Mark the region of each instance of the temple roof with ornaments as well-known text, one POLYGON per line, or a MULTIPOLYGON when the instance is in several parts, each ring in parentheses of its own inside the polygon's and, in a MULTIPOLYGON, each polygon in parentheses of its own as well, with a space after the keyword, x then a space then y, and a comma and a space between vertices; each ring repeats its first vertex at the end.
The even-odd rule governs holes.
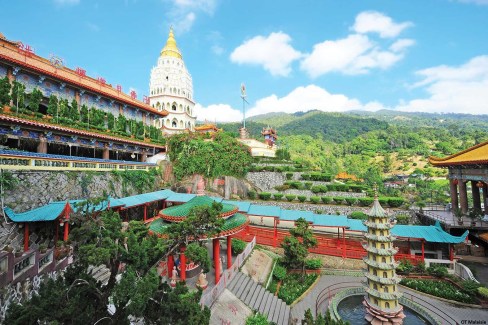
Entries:
POLYGON ((429 157, 429 162, 433 165, 439 167, 447 167, 453 165, 465 165, 488 164, 488 141, 481 143, 449 156, 443 158, 435 157, 433 156, 429 157))

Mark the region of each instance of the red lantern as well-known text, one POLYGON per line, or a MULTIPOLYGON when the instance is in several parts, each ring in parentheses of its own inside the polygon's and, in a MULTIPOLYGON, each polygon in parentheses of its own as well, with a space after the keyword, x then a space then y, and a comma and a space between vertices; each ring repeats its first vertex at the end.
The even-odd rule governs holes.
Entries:
POLYGON ((458 179, 454 179, 453 182, 454 185, 458 185, 459 182, 458 179))
POLYGON ((476 185, 478 188, 483 188, 484 184, 480 181, 478 181, 476 185))

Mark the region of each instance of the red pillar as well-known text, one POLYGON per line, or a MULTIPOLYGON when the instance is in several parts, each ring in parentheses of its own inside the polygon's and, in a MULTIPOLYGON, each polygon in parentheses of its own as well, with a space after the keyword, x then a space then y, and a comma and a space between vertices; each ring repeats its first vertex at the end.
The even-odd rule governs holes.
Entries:
POLYGON ((277 247, 277 220, 278 219, 274 218, 274 238, 273 236, 274 243, 274 247, 277 247))
POLYGON ((459 180, 459 198, 461 211, 465 214, 468 212, 468 202, 467 193, 466 182, 462 180, 459 180))
POLYGON ((184 253, 186 249, 186 246, 182 246, 180 249, 180 277, 181 281, 186 281, 186 257, 184 253))
POLYGON ((144 208, 144 214, 143 219, 144 217, 144 222, 146 222, 147 218, 147 206, 145 203, 144 208))
POLYGON ((215 270, 215 284, 217 284, 219 282, 220 278, 220 245, 219 240, 220 239, 216 238, 214 239, 213 240, 213 254, 215 270))
POLYGON ((167 264, 168 274, 168 278, 171 278, 173 270, 174 264, 173 254, 172 256, 171 253, 168 257, 167 264))
POLYGON ((227 269, 230 269, 232 265, 232 238, 231 236, 227 236, 227 269))
POLYGON ((450 254, 449 252, 450 261, 453 261, 454 257, 454 248, 452 244, 449 244, 449 248, 450 254))
POLYGON ((343 250, 342 254, 343 256, 341 257, 345 258, 346 256, 346 252, 345 237, 345 228, 342 228, 342 232, 343 246, 343 250))
POLYGON ((29 225, 28 223, 24 223, 24 251, 28 251, 29 249, 29 225))
POLYGON ((422 261, 424 261, 425 257, 424 241, 424 240, 421 241, 422 247, 421 245, 422 255, 422 261))
POLYGON ((457 180, 451 179, 450 182, 450 192, 452 209, 455 209, 459 207, 458 196, 457 184, 458 182, 457 180))
POLYGON ((67 242, 66 241, 68 240, 69 232, 69 225, 68 221, 65 221, 64 226, 64 232, 63 241, 67 242))

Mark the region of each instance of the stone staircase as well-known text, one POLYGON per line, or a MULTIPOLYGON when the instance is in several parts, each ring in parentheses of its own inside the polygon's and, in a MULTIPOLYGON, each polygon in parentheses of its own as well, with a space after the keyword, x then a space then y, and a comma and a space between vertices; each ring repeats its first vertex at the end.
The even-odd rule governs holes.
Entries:
POLYGON ((286 303, 272 294, 263 287, 241 272, 238 272, 231 281, 227 288, 229 290, 238 298, 253 310, 255 310, 267 316, 268 321, 276 323, 278 325, 288 325, 290 316, 290 307, 286 305, 286 303))

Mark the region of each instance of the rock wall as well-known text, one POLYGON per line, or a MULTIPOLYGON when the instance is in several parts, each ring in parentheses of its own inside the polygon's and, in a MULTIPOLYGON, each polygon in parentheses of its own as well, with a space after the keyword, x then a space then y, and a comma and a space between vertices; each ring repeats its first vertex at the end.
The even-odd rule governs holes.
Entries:
POLYGON ((139 189, 126 181, 119 175, 122 173, 102 172, 93 172, 29 171, 13 171, 11 173, 17 184, 11 189, 5 191, 4 198, 4 204, 17 212, 27 211, 49 203, 55 201, 62 201, 70 199, 81 199, 91 197, 99 197, 105 194, 117 198, 147 192, 160 188, 160 180, 157 176, 157 181, 153 184, 139 189))
POLYGON ((246 177, 246 179, 261 191, 268 191, 273 190, 275 186, 282 185, 286 180, 285 173, 279 172, 249 172, 246 177))

